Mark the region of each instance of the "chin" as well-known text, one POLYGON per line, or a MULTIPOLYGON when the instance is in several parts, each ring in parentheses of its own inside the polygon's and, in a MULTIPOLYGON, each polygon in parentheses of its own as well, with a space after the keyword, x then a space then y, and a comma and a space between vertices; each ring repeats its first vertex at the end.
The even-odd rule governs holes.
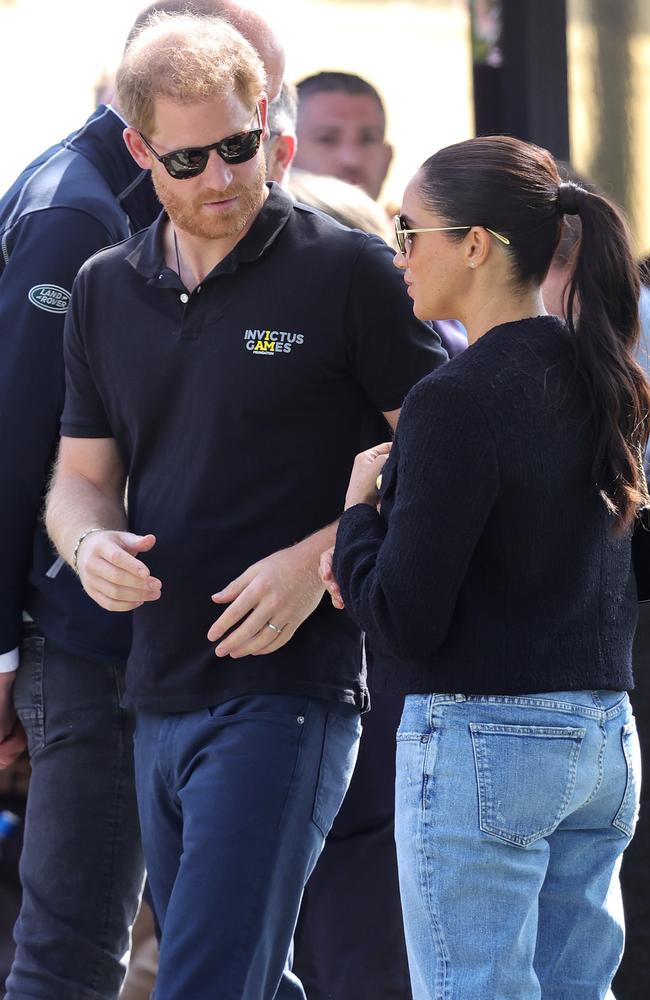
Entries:
POLYGON ((428 321, 432 319, 430 311, 418 305, 417 299, 413 303, 413 313, 416 318, 422 321, 428 321))

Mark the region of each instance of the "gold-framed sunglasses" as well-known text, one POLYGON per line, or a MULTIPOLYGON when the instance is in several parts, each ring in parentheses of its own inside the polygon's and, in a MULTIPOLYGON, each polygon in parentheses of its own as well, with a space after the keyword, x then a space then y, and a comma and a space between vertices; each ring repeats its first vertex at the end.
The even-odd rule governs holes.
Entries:
MULTIPOLYGON (((396 215, 394 218, 396 240, 399 251, 402 255, 407 256, 413 242, 409 238, 410 234, 419 233, 448 231, 463 230, 470 230, 474 226, 453 226, 422 228, 407 228, 401 215, 396 215)), ((482 227, 503 244, 509 246, 511 243, 510 239, 487 227, 482 227)))

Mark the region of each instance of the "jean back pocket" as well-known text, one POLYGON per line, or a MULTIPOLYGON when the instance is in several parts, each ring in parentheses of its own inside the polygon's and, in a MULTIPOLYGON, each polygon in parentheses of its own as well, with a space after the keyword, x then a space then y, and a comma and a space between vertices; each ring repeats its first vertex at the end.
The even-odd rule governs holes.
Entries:
POLYGON ((480 829, 485 833, 519 847, 524 848, 552 832, 565 815, 574 792, 578 757, 586 730, 572 727, 548 727, 470 723, 478 787, 480 829))

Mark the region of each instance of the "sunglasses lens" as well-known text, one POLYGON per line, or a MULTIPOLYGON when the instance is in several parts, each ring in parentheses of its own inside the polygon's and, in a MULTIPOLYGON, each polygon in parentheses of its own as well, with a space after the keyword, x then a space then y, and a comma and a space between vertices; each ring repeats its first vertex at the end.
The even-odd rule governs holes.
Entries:
POLYGON ((198 148, 187 148, 176 151, 163 159, 164 164, 171 176, 177 179, 187 178, 198 175, 204 170, 208 160, 209 152, 204 149, 198 148))
POLYGON ((262 132, 258 129, 242 133, 229 137, 219 144, 217 148, 219 154, 225 162, 233 164, 243 163, 251 159, 258 151, 262 132))

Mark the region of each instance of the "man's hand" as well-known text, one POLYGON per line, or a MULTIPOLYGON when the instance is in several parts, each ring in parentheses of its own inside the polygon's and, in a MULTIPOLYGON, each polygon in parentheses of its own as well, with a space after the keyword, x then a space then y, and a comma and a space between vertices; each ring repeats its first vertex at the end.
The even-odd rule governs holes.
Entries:
POLYGON ((289 548, 275 553, 252 565, 239 577, 211 598, 216 604, 231 604, 210 628, 207 639, 219 643, 214 651, 219 658, 229 655, 233 658, 274 652, 288 642, 299 626, 315 609, 325 592, 317 571, 318 548, 314 544, 315 535, 289 548), (224 634, 238 624, 240 625, 223 640, 224 634))
POLYGON ((321 554, 319 569, 320 578, 326 589, 330 595, 331 601, 334 608, 341 610, 345 607, 339 586, 334 576, 332 566, 333 561, 334 545, 321 554))
POLYGON ((151 575, 147 566, 137 558, 137 553, 149 551, 155 545, 155 536, 150 534, 143 536, 123 531, 106 530, 88 535, 80 545, 77 558, 77 570, 85 591, 105 610, 120 612, 131 611, 147 601, 157 600, 161 595, 162 582, 151 575))
POLYGON ((12 687, 16 675, 16 671, 0 674, 0 768, 8 767, 22 752, 26 745, 26 739, 24 731, 15 714, 12 701, 12 687))

